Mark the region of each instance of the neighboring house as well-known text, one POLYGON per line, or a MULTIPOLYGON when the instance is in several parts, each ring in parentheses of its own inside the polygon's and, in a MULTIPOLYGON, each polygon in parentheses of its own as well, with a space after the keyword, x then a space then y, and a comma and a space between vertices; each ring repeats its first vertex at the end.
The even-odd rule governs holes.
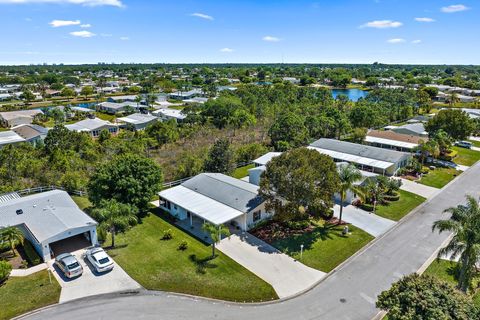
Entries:
POLYGON ((31 124, 36 116, 44 113, 40 110, 31 109, 33 110, 23 110, 4 112, 0 112, 0 124, 5 127, 12 127, 17 126, 23 124, 31 124))
POLYGON ((125 129, 128 125, 132 125, 135 129, 136 130, 143 130, 149 125, 155 122, 161 120, 157 117, 149 114, 134 113, 125 117, 122 117, 117 119, 120 123, 120 127, 125 129))
POLYGON ((365 138, 365 143, 372 146, 406 152, 412 152, 419 145, 421 141, 427 142, 429 138, 425 138, 417 136, 398 133, 390 130, 385 131, 375 130, 370 130, 365 138))
POLYGON ((293 84, 300 84, 300 79, 293 77, 283 77, 282 80, 288 82, 292 83, 293 84))
POLYGON ((108 121, 102 120, 98 118, 88 119, 82 120, 76 123, 72 124, 64 125, 68 130, 78 132, 87 132, 94 138, 99 137, 101 130, 105 130, 109 131, 112 135, 116 135, 118 132, 118 126, 108 121))
POLYGON ((182 100, 183 103, 188 104, 202 104, 206 103, 209 99, 208 98, 200 97, 194 97, 194 98, 182 100))
POLYGON ((14 144, 24 142, 26 142, 27 141, 15 132, 13 131, 0 131, 0 148, 10 144, 14 144))
POLYGON ((179 220, 190 220, 190 224, 193 225, 193 219, 199 219, 204 222, 209 222, 215 225, 228 224, 239 228, 244 231, 248 230, 264 219, 270 218, 273 215, 265 211, 264 201, 258 194, 258 186, 249 183, 220 173, 202 173, 188 180, 180 185, 160 192, 160 207, 168 212, 179 220))
POLYGON ((173 109, 169 108, 162 108, 152 112, 152 114, 158 117, 164 121, 169 121, 167 120, 173 119, 177 122, 182 122, 186 117, 187 116, 182 113, 182 110, 173 109))
POLYGON ((428 137, 428 132, 425 131, 425 128, 423 123, 413 123, 411 124, 407 124, 400 126, 388 126, 384 129, 389 130, 397 133, 411 135, 426 138, 428 137))
POLYGON ((104 112, 110 114, 115 114, 125 112, 128 108, 129 107, 133 108, 134 110, 138 109, 137 103, 133 102, 124 102, 120 103, 108 102, 102 102, 97 105, 97 109, 102 112, 104 112))
POLYGON ((169 99, 178 100, 184 100, 191 99, 197 97, 203 96, 204 94, 202 90, 197 88, 187 91, 176 91, 178 92, 171 93, 168 95, 169 99))
POLYGON ((347 162, 356 165, 359 169, 385 175, 395 175, 399 169, 407 165, 408 159, 412 157, 409 153, 402 152, 353 143, 331 139, 322 138, 312 143, 308 148, 315 150, 323 154, 328 155, 333 158, 335 162, 347 162))
POLYGON ((2 101, 9 100, 13 98, 13 95, 12 95, 8 93, 0 93, 0 101, 2 101))
POLYGON ((407 120, 407 123, 417 123, 421 122, 425 123, 429 121, 431 117, 429 116, 419 115, 407 120))
POLYGON ((20 125, 12 128, 12 130, 28 142, 32 143, 34 145, 44 140, 48 133, 48 129, 38 125, 31 124, 28 124, 24 125, 20 125))
POLYGON ((83 107, 75 106, 73 107, 71 107, 72 112, 75 112, 87 114, 94 114, 95 112, 95 110, 83 107))
POLYGON ((121 96, 112 96, 107 98, 107 102, 119 103, 126 102, 136 102, 137 96, 135 95, 123 95, 121 96))
POLYGON ((95 221, 82 211, 65 191, 54 190, 22 197, 15 193, 5 195, 0 198, 0 230, 5 227, 12 226, 18 227, 26 238, 32 243, 35 249, 44 261, 49 261, 52 257, 51 253, 63 245, 76 245, 72 242, 81 243, 89 243, 86 245, 98 245, 96 229, 97 222, 95 221))
POLYGON ((255 167, 264 166, 273 158, 282 154, 282 152, 269 152, 264 155, 252 161, 254 163, 255 167))

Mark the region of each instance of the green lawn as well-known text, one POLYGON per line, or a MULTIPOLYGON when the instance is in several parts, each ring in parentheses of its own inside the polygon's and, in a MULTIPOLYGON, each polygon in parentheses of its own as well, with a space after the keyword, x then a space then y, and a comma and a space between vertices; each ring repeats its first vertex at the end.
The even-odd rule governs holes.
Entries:
POLYGON ((278 298, 273 288, 255 275, 217 250, 218 256, 211 261, 211 247, 206 245, 177 228, 155 214, 151 214, 143 219, 142 223, 134 227, 126 233, 117 236, 116 241, 117 248, 108 252, 122 267, 126 272, 147 289, 171 291, 233 301, 266 301, 278 298), (162 240, 163 231, 171 229, 173 233, 173 240, 162 240), (188 241, 188 249, 184 251, 178 250, 178 246, 184 240, 188 241))
POLYGON ((454 146, 452 149, 458 152, 457 156, 454 158, 454 162, 457 164, 468 166, 472 166, 474 164, 479 160, 480 160, 480 152, 478 151, 473 150, 454 146))
POLYGON ((79 207, 79 208, 83 210, 92 206, 92 204, 88 199, 87 197, 77 196, 71 196, 74 201, 79 207))
MULTIPOLYGON (((449 283, 454 286, 458 285, 457 284, 456 277, 456 267, 457 263, 452 261, 444 260, 435 260, 427 269, 424 274, 427 274, 438 278, 449 283)), ((480 307, 480 290, 476 290, 478 291, 473 295, 473 299, 475 304, 480 307)))
POLYGON ((98 118, 103 120, 112 122, 116 117, 117 116, 109 114, 105 113, 96 111, 98 112, 95 113, 98 118))
POLYGON ((238 179, 244 178, 244 177, 248 176, 248 169, 254 168, 254 164, 251 164, 246 166, 240 167, 238 167, 232 174, 232 176, 238 179))
POLYGON ((376 214, 380 216, 391 220, 398 221, 412 210, 422 203, 426 200, 424 197, 403 190, 399 190, 400 198, 398 201, 394 201, 386 205, 381 205, 376 207, 376 214))
POLYGON ((424 175, 419 181, 419 183, 429 186, 437 188, 442 188, 457 176, 461 173, 461 172, 451 168, 436 168, 435 170, 431 170, 428 174, 424 175))
POLYGON ((57 303, 59 299, 61 289, 54 276, 51 276, 52 282, 50 285, 48 273, 44 270, 26 277, 10 277, 6 282, 6 283, 0 286, 0 320, 10 319, 21 314, 49 305, 57 303))
POLYGON ((272 245, 306 265, 324 272, 329 272, 375 238, 374 237, 350 224, 349 227, 351 234, 347 236, 342 235, 343 226, 331 225, 320 225, 312 232, 303 234, 285 239, 273 241, 272 245), (303 257, 300 260, 300 245, 304 245, 303 257))

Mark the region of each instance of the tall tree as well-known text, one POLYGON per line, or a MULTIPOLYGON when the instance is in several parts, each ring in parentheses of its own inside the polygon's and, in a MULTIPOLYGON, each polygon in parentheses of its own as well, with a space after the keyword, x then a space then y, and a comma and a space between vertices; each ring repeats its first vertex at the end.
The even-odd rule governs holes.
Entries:
POLYGON ((334 203, 333 199, 334 193, 338 191, 340 184, 337 168, 331 157, 319 153, 319 152, 305 148, 299 148, 285 152, 279 156, 272 159, 266 166, 266 170, 263 174, 260 183, 259 195, 266 201, 266 207, 268 211, 275 212, 275 218, 281 221, 286 221, 292 219, 305 219, 309 216, 319 216, 323 214, 327 214, 334 203))
POLYGON ((469 115, 465 112, 461 110, 455 109, 449 109, 445 110, 441 110, 436 116, 431 119, 426 123, 425 128, 431 137, 435 135, 437 131, 442 130, 446 132, 449 136, 456 140, 463 140, 469 137, 475 128, 474 121, 470 119, 469 115))
POLYGON ((85 86, 81 88, 80 94, 85 97, 83 98, 86 100, 89 98, 87 97, 93 95, 94 91, 93 87, 91 86, 85 86))
POLYGON ((477 271, 476 265, 480 259, 480 206, 476 199, 471 196, 467 196, 467 204, 446 209, 444 212, 451 214, 450 220, 439 220, 433 223, 432 231, 438 230, 440 233, 445 231, 449 232, 453 232, 453 237, 447 246, 441 249, 438 254, 439 258, 446 255, 451 256, 455 258, 459 257, 459 268, 458 285, 459 289, 465 292, 471 288, 472 280, 477 271))
POLYGON ((228 139, 218 139, 213 145, 210 149, 204 164, 204 170, 208 172, 230 174, 235 168, 235 156, 228 139))
POLYGON ((12 252, 12 256, 16 256, 15 248, 17 243, 21 243, 23 240, 23 235, 19 229, 14 226, 10 226, 0 230, 0 236, 1 242, 9 243, 8 244, 12 252))
POLYGON ((347 165, 341 165, 338 172, 340 181, 340 197, 341 201, 340 205, 339 224, 342 222, 342 217, 345 198, 348 191, 353 189, 355 182, 359 181, 362 177, 361 173, 352 163, 347 165))
POLYGON ((307 140, 308 136, 308 132, 306 127, 304 123, 304 119, 299 115, 295 113, 291 112, 283 112, 276 118, 273 124, 269 130, 269 135, 271 139, 272 143, 276 150, 283 151, 303 145, 307 140))

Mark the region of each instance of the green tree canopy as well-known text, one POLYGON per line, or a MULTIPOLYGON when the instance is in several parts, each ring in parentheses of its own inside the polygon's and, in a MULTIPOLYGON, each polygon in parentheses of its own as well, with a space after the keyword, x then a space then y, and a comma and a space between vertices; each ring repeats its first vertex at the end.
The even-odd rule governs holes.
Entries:
POLYGON ((308 135, 308 131, 304 123, 304 119, 299 115, 295 113, 291 112, 283 112, 276 118, 274 122, 269 131, 269 135, 271 139, 272 143, 276 150, 283 151, 292 148, 298 147, 303 145, 307 141, 308 135))
POLYGON ((336 166, 331 157, 319 153, 319 152, 305 148, 298 148, 284 153, 279 156, 272 159, 266 166, 266 170, 262 176, 260 184, 260 195, 265 199, 267 210, 275 212, 275 217, 281 221, 285 221, 291 219, 304 219, 309 215, 316 216, 327 213, 333 205, 333 194, 339 190, 340 182, 336 166))
POLYGON ((208 172, 230 174, 235 168, 235 156, 234 152, 231 147, 230 143, 228 139, 218 139, 213 145, 210 149, 204 164, 204 170, 208 172))
POLYGON ((449 109, 445 110, 441 110, 436 116, 429 120, 425 126, 426 131, 433 137, 439 130, 443 130, 450 136, 454 139, 459 140, 463 140, 468 138, 472 133, 475 128, 474 122, 470 118, 467 113, 461 110, 449 109))

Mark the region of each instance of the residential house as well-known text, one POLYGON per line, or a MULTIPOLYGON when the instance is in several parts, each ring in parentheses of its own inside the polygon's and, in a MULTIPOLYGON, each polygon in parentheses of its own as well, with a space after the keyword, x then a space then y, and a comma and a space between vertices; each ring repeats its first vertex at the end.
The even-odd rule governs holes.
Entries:
POLYGON ((135 113, 130 115, 116 119, 120 122, 120 127, 123 128, 127 128, 129 125, 134 127, 136 131, 137 130, 143 130, 149 125, 155 122, 160 120, 158 117, 148 114, 135 113))
POLYGON ((376 147, 391 149, 404 152, 413 152, 416 147, 423 141, 428 141, 428 138, 405 134, 398 133, 390 130, 386 131, 376 130, 370 130, 364 140, 366 144, 376 147))
POLYGON ((248 230, 263 220, 272 217, 271 213, 266 212, 263 199, 258 195, 258 186, 249 183, 220 173, 202 173, 190 179, 178 186, 164 190, 159 193, 160 201, 160 207, 165 210, 178 219, 188 221, 191 226, 195 225, 194 221, 209 222, 215 225, 229 224, 244 231, 248 230))
POLYGON ((182 110, 173 109, 169 108, 162 108, 152 112, 152 114, 158 117, 164 121, 169 121, 167 120, 173 119, 177 122, 179 123, 183 121, 186 117, 187 116, 182 113, 182 110))
POLYGON ((134 102, 123 102, 119 103, 111 102, 102 102, 97 105, 97 110, 103 112, 110 114, 116 114, 124 112, 131 108, 135 110, 138 109, 138 104, 134 102))
POLYGON ((21 197, 16 193, 11 193, 0 197, 0 230, 5 227, 14 226, 18 227, 26 239, 30 241, 37 252, 44 261, 49 261, 53 255, 58 254, 57 249, 65 245, 74 246, 78 245, 83 246, 98 245, 96 232, 97 222, 82 211, 65 191, 57 190, 49 191, 21 197))
POLYGON ((12 132, 13 131, 23 138, 27 142, 31 143, 35 145, 45 139, 48 133, 48 129, 38 125, 32 124, 27 124, 23 125, 20 125, 12 128, 12 132))
POLYGON ((88 119, 82 120, 73 124, 64 125, 68 130, 78 132, 86 132, 94 138, 98 137, 100 135, 101 131, 106 130, 112 134, 112 135, 116 135, 118 132, 118 126, 108 121, 102 120, 98 118, 88 119))
POLYGON ((399 169, 407 165, 408 160, 411 158, 411 154, 402 152, 365 145, 357 144, 349 142, 322 138, 312 143, 308 148, 315 150, 323 154, 328 155, 333 158, 335 162, 347 162, 355 165, 362 170, 390 176, 395 175, 399 169))
POLYGON ((426 138, 428 137, 428 132, 425 131, 425 128, 423 123, 410 123, 412 124, 407 124, 400 126, 388 126, 384 129, 389 130, 397 133, 411 135, 426 138))
POLYGON ((23 110, 4 112, 0 112, 0 125, 4 127, 12 127, 17 126, 23 124, 31 124, 37 115, 43 114, 42 110, 34 109, 28 110, 23 110))
POLYGON ((10 144, 14 144, 19 143, 27 141, 26 140, 15 132, 10 130, 8 131, 0 131, 0 148, 10 144))
POLYGON ((126 102, 136 102, 137 98, 137 95, 123 95, 121 96, 112 96, 107 98, 107 102, 119 103, 126 102))
POLYGON ((168 94, 169 98, 175 100, 185 100, 203 96, 204 94, 202 90, 197 88, 194 88, 194 89, 187 91, 179 91, 172 93, 168 94))

